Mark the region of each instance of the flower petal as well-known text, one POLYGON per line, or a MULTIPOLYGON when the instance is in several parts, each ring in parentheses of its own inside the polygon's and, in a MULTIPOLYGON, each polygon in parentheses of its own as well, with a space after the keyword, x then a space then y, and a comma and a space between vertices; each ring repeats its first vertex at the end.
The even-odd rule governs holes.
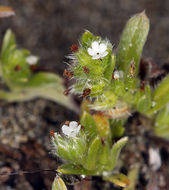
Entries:
POLYGON ((101 58, 105 57, 108 53, 106 50, 105 52, 103 52, 100 56, 101 58))
POLYGON ((100 52, 102 53, 106 51, 107 50, 107 46, 103 43, 101 43, 100 46, 100 52))
POLYGON ((67 125, 63 125, 62 127, 62 131, 65 135, 69 136, 71 132, 71 130, 67 125))
POLYGON ((94 49, 88 48, 88 50, 87 50, 89 55, 94 56, 96 53, 92 50, 94 49))
POLYGON ((100 48, 99 47, 99 43, 97 41, 93 41, 95 42, 92 42, 92 46, 91 44, 93 51, 98 52, 100 48))
POLYGON ((93 56, 92 59, 100 59, 101 57, 100 53, 98 56, 97 54, 93 56))
POLYGON ((76 133, 77 131, 77 135, 80 131, 81 127, 81 125, 78 125, 77 129, 76 133))
POLYGON ((75 121, 71 121, 69 124, 69 128, 72 130, 77 129, 78 125, 79 124, 75 121))
POLYGON ((30 65, 33 65, 37 63, 38 59, 38 57, 33 55, 31 55, 26 58, 26 62, 30 65))

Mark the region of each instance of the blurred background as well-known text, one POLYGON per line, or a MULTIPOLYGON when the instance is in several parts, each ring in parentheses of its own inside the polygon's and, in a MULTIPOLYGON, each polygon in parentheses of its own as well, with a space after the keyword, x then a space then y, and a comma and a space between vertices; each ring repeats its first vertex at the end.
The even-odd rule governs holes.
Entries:
MULTIPOLYGON (((158 64, 163 64, 169 61, 169 42, 168 38, 169 30, 169 1, 167 0, 82 0, 0 0, 0 5, 6 5, 12 7, 15 11, 16 15, 12 17, 0 19, 0 43, 2 43, 2 39, 7 29, 11 28, 15 34, 19 46, 29 49, 35 55, 40 56, 40 69, 43 70, 57 73, 61 76, 67 65, 63 62, 68 60, 64 57, 70 53, 70 47, 73 43, 77 43, 79 38, 85 29, 86 29, 97 35, 108 38, 114 45, 114 51, 116 51, 120 36, 126 22, 132 15, 145 10, 147 15, 150 19, 151 26, 148 38, 143 53, 143 57, 150 57, 158 64)), ((49 131, 56 128, 66 120, 77 120, 78 116, 74 113, 57 104, 47 100, 41 99, 38 99, 27 102, 21 103, 12 103, 8 104, 0 100, 0 169, 6 169, 9 173, 14 171, 25 170, 30 171, 47 168, 56 169, 57 161, 50 153, 50 144, 49 131)), ((50 189, 54 174, 49 173, 45 174, 43 172, 40 174, 29 175, 18 177, 9 177, 4 179, 0 178, 0 190, 11 190, 15 189, 20 190, 35 190, 50 189)))
POLYGON ((138 1, 130 0, 73 0, 47 0, 49 1, 41 0, 0 0, 0 4, 4 5, 8 5, 14 8, 16 15, 15 17, 0 20, 0 41, 7 28, 11 28, 15 33, 20 46, 30 49, 35 54, 39 55, 41 58, 41 66, 46 69, 52 71, 62 74, 63 70, 66 66, 63 62, 64 56, 70 53, 69 48, 72 43, 76 43, 83 32, 86 29, 97 35, 101 35, 102 37, 106 37, 117 47, 122 30, 126 22, 132 15, 145 10, 150 19, 151 25, 150 34, 149 32, 148 40, 144 49, 144 56, 153 58, 158 64, 166 61, 169 57, 168 50, 169 52, 169 44, 167 39, 169 32, 169 0, 136 0, 138 1))

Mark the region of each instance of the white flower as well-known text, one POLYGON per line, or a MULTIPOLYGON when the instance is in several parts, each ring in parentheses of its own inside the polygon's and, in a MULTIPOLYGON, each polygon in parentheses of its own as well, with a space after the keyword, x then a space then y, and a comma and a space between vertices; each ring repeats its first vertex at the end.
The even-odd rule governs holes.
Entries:
POLYGON ((76 137, 76 136, 79 132, 81 128, 81 124, 80 126, 76 121, 73 121, 69 123, 69 127, 68 125, 63 125, 62 127, 62 131, 66 136, 71 137, 76 137))
POLYGON ((121 71, 116 71, 114 72, 114 76, 113 76, 115 80, 120 79, 118 78, 123 78, 123 71, 119 70, 121 71))
POLYGON ((107 49, 107 45, 103 43, 99 44, 97 41, 93 41, 91 47, 93 48, 88 48, 88 50, 87 50, 90 56, 91 54, 92 58, 93 59, 99 59, 104 57, 108 54, 107 49))
POLYGON ((38 59, 38 57, 33 55, 31 55, 26 58, 26 62, 30 65, 35 65, 37 63, 38 59))

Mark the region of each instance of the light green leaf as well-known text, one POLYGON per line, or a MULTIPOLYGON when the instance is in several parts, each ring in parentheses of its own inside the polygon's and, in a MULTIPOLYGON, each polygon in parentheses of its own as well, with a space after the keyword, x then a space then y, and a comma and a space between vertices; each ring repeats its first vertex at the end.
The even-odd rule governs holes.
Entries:
POLYGON ((124 125, 127 119, 125 118, 126 119, 114 120, 115 119, 110 120, 110 123, 112 135, 113 138, 118 138, 122 136, 125 130, 124 125))
POLYGON ((139 176, 139 172, 140 166, 139 165, 135 165, 135 167, 134 165, 130 171, 129 170, 128 177, 130 182, 128 187, 124 188, 124 190, 135 190, 136 188, 137 181, 139 176))
POLYGON ((138 90, 134 98, 136 106, 137 111, 138 111, 144 114, 146 111, 150 109, 152 105, 151 90, 149 85, 148 84, 145 88, 145 90, 143 92, 139 90, 139 92, 138 90))
POLYGON ((156 117, 155 125, 154 130, 157 136, 163 137, 164 138, 169 139, 169 104, 167 104, 164 108, 159 111, 156 117))
POLYGON ((56 176, 52 185, 52 190, 67 190, 67 188, 63 180, 58 176, 56 176))
POLYGON ((71 164, 64 164, 60 166, 57 170, 59 172, 64 174, 68 174, 83 175, 96 175, 96 172, 94 171, 89 171, 85 169, 81 166, 79 166, 71 164))
POLYGON ((127 187, 128 186, 130 182, 127 176, 121 173, 117 174, 114 174, 110 176, 105 176, 102 178, 106 181, 112 182, 113 183, 117 185, 118 186, 123 187, 127 187))
POLYGON ((5 35, 2 46, 1 57, 1 75, 3 76, 3 80, 5 81, 9 88, 14 89, 17 87, 25 85, 26 82, 28 81, 31 74, 31 69, 30 71, 29 65, 26 61, 26 59, 30 54, 31 53, 27 50, 23 49, 17 49, 16 46, 15 37, 11 30, 8 30, 5 35))
POLYGON ((129 73, 130 66, 133 61, 135 62, 135 76, 137 76, 138 72, 139 63, 142 52, 143 47, 147 38, 147 37, 149 30, 149 20, 144 12, 142 12, 142 13, 134 15, 135 16, 131 17, 126 25, 121 37, 119 47, 118 45, 117 64, 118 69, 123 71, 124 73, 124 75, 126 78, 129 73))
POLYGON ((103 169, 106 168, 104 169, 109 169, 110 157, 110 147, 108 142, 106 141, 105 140, 104 144, 102 144, 99 155, 99 163, 102 169, 103 167, 103 169))
POLYGON ((10 29, 8 29, 3 40, 1 54, 2 57, 6 56, 4 55, 5 53, 6 52, 15 48, 16 46, 15 36, 14 35, 10 29))
POLYGON ((99 41, 101 39, 100 36, 94 36, 91 32, 90 33, 87 29, 82 36, 81 39, 81 43, 84 49, 85 48, 86 48, 90 46, 93 41, 99 41))
POLYGON ((112 75, 115 65, 116 59, 115 55, 112 55, 110 61, 108 61, 108 66, 105 71, 104 74, 104 78, 108 80, 109 81, 111 81, 112 77, 112 75))
POLYGON ((111 165, 110 170, 114 169, 115 165, 116 166, 119 156, 120 153, 123 147, 124 147, 128 140, 128 137, 124 137, 122 138, 115 143, 112 148, 111 153, 111 165))
POLYGON ((11 102, 22 101, 30 100, 38 97, 45 98, 53 101, 65 106, 66 107, 75 111, 77 111, 77 109, 73 103, 70 97, 64 95, 63 93, 65 89, 63 85, 63 79, 57 75, 55 74, 49 73, 45 73, 41 72, 39 73, 34 75, 27 84, 19 90, 15 91, 9 92, 0 91, 0 99, 4 99, 11 102))
POLYGON ((167 75, 157 87, 154 92, 153 95, 153 100, 155 104, 155 105, 152 109, 148 111, 148 114, 152 113, 159 110, 163 107, 168 103, 169 103, 169 75, 167 75))
POLYGON ((115 92, 111 91, 108 90, 104 92, 104 102, 103 99, 99 99, 92 104, 91 103, 91 108, 95 109, 93 110, 98 110, 98 111, 110 109, 116 105, 118 98, 114 93, 115 92))
POLYGON ((100 148, 101 144, 101 139, 98 137, 96 137, 91 143, 89 147, 87 156, 86 160, 84 164, 84 168, 86 168, 88 170, 96 170, 97 166, 97 164, 99 153, 100 148))
POLYGON ((85 133, 86 133, 88 137, 89 135, 89 139, 91 139, 97 136, 98 132, 97 134, 96 126, 95 122, 93 118, 90 114, 85 111, 84 111, 81 118, 81 125, 84 126, 85 133))

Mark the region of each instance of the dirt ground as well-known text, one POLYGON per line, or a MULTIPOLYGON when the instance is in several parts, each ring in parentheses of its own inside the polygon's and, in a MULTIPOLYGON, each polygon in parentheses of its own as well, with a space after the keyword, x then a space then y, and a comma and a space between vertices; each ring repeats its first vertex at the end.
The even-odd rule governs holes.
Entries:
MULTIPOLYGON (((6 30, 10 28, 15 32, 19 46, 32 50, 33 54, 40 56, 40 70, 48 71, 57 73, 61 76, 66 65, 63 61, 67 61, 65 55, 70 53, 69 47, 76 42, 86 28, 95 34, 108 38, 114 45, 114 51, 116 51, 121 32, 127 20, 134 14, 145 10, 151 22, 151 27, 147 42, 144 49, 143 56, 152 58, 156 64, 163 66, 165 63, 165 68, 168 69, 169 53, 168 32, 169 34, 169 1, 165 0, 161 1, 157 0, 93 0, 47 0, 0 0, 0 5, 8 5, 14 8, 16 16, 0 20, 0 44, 6 30)), ((55 174, 54 171, 57 167, 60 161, 52 155, 50 151, 51 147, 49 133, 51 129, 58 130, 59 126, 66 120, 78 120, 78 115, 55 103, 47 100, 37 98, 31 101, 22 103, 7 103, 2 100, 0 102, 0 169, 6 172, 19 172, 19 174, 4 178, 0 177, 0 190, 50 190, 52 181, 55 174), (32 173, 24 174, 18 171, 35 171, 32 173), (40 171, 44 169, 50 169, 53 171, 40 171)), ((142 164, 140 170, 139 178, 137 186, 137 190, 169 190, 169 173, 167 170, 169 166, 169 142, 155 137, 151 134, 147 133, 145 119, 136 114, 131 119, 131 123, 127 125, 128 129, 133 129, 131 126, 134 126, 134 130, 128 130, 128 135, 132 134, 131 139, 132 149, 130 149, 130 144, 126 147, 123 158, 127 163, 121 171, 125 173, 129 170, 128 164, 132 165, 138 162, 142 164), (148 150, 151 146, 159 149, 162 162, 162 167, 154 174, 148 164, 148 150), (144 128, 140 135, 136 135, 135 130, 135 126, 144 128), (134 154, 136 149, 138 154, 134 154), (129 160, 130 157, 134 158, 129 160)), ((83 184, 74 188, 76 190, 85 190, 89 189, 96 190, 116 190, 120 189, 108 183, 103 182, 100 178, 94 178, 92 182, 83 182, 83 184)), ((70 185, 69 190, 74 189, 70 185)))

